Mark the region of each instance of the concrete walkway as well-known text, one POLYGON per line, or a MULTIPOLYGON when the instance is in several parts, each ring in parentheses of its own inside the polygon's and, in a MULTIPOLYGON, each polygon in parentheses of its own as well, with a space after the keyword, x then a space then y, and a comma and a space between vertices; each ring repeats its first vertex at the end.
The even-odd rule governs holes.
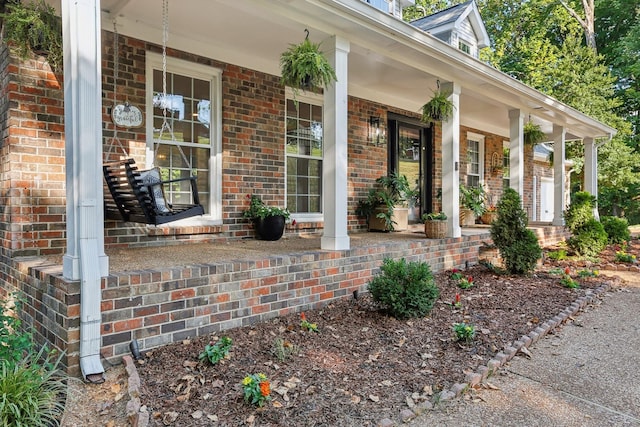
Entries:
POLYGON ((428 411, 407 425, 412 427, 425 426, 580 426, 640 426, 640 274, 613 272, 627 281, 622 286, 605 293, 601 304, 596 303, 562 327, 547 336, 532 347, 530 359, 522 355, 517 356, 494 376, 489 378, 483 389, 469 393, 459 400, 443 404, 432 411, 428 411))

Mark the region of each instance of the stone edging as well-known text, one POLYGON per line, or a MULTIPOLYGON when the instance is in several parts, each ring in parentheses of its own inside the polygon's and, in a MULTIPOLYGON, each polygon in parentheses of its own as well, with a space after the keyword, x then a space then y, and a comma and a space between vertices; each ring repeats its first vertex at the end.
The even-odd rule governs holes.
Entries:
MULTIPOLYGON (((528 348, 537 342, 552 330, 559 326, 568 318, 583 309, 597 297, 611 288, 608 283, 603 283, 593 291, 589 290, 561 312, 511 344, 506 345, 504 349, 496 355, 483 366, 478 367, 475 372, 470 373, 465 377, 466 382, 453 384, 450 389, 444 389, 437 396, 437 400, 442 401, 451 400, 460 396, 468 390, 484 381, 513 358, 523 347, 528 348)), ((134 362, 131 356, 126 355, 122 358, 128 377, 128 389, 129 401, 126 406, 127 417, 132 427, 147 427, 149 422, 149 414, 141 404, 140 397, 140 379, 134 362)), ((425 411, 433 408, 432 403, 427 401, 417 405, 412 409, 406 408, 400 412, 400 418, 402 422, 408 422, 425 411)), ((397 425, 393 420, 386 418, 377 423, 377 427, 391 427, 397 425)))
MULTIPOLYGON (((527 335, 524 335, 519 339, 511 344, 507 344, 503 350, 495 355, 485 366, 478 367, 475 372, 467 374, 465 383, 454 383, 450 389, 444 389, 435 397, 439 401, 446 401, 459 397, 471 388, 481 383, 494 374, 517 354, 523 347, 527 349, 561 324, 568 318, 583 309, 597 297, 610 289, 611 285, 604 283, 594 290, 587 290, 585 294, 577 299, 573 303, 558 314, 537 327, 527 335)), ((433 407, 432 402, 423 402, 412 409, 406 408, 400 412, 400 418, 403 423, 410 421, 427 410, 433 407)), ((377 423, 377 427, 391 427, 396 425, 393 420, 386 418, 377 423)))

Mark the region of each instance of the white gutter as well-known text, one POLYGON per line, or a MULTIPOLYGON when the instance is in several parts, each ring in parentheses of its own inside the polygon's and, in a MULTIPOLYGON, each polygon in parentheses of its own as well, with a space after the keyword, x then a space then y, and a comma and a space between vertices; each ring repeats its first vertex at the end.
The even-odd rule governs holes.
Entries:
POLYGON ((101 314, 101 276, 108 272, 108 260, 104 252, 103 198, 101 166, 102 161, 101 82, 101 33, 99 0, 62 0, 64 72, 65 146, 67 204, 67 250, 63 262, 63 273, 66 279, 81 280, 80 323, 80 365, 84 379, 95 383, 104 381, 104 370, 100 358, 101 336, 100 332, 101 314))

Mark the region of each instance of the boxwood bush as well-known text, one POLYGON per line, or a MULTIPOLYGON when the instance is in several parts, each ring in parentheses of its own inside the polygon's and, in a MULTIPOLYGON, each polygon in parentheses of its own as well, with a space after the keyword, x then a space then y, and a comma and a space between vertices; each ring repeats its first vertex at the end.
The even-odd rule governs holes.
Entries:
POLYGON ((391 315, 399 319, 424 316, 430 311, 439 295, 439 291, 435 284, 429 264, 422 262, 408 262, 403 258, 397 261, 388 258, 383 261, 380 273, 369 282, 368 287, 373 299, 377 303, 391 315))
POLYGON ((607 234, 602 224, 598 221, 592 218, 579 228, 567 241, 567 243, 571 249, 575 251, 578 255, 588 257, 597 257, 605 247, 608 241, 607 234))
POLYGON ((602 216, 600 219, 605 231, 607 234, 609 243, 616 244, 620 244, 626 242, 630 240, 630 234, 628 220, 625 218, 621 218, 613 216, 602 216))

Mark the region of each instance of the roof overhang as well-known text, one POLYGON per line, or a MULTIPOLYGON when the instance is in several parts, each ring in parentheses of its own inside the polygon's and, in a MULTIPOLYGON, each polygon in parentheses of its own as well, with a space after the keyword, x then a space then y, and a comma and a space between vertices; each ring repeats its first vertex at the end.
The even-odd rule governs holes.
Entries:
MULTIPOLYGON (((462 86, 460 116, 462 125, 505 136, 509 135, 509 110, 518 109, 529 115, 549 134, 554 124, 566 127, 568 139, 580 139, 584 137, 607 138, 615 134, 616 130, 530 87, 424 32, 359 0, 247 0, 231 2, 227 0, 189 0, 176 7, 176 1, 169 4, 169 47, 280 76, 279 55, 291 44, 303 40, 305 29, 309 29, 313 41, 323 41, 334 35, 348 39, 351 45, 348 69, 350 95, 415 112, 430 98, 437 80, 455 82, 462 86)), ((162 4, 156 0, 102 0, 103 28, 112 32, 115 19, 119 33, 160 44, 162 39, 162 4)), ((61 1, 49 0, 55 5, 61 1)))

